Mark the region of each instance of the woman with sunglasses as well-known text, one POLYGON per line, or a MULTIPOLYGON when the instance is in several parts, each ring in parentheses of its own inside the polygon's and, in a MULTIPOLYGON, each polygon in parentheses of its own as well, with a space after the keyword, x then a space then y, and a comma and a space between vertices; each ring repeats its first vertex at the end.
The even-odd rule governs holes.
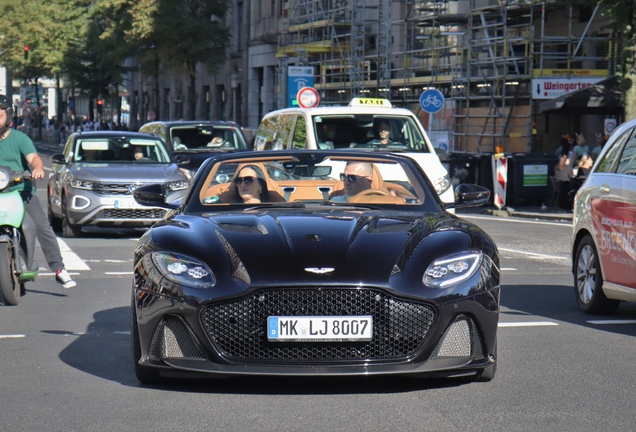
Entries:
POLYGON ((270 201, 269 193, 263 172, 258 166, 252 165, 247 165, 240 170, 235 176, 233 180, 233 185, 235 189, 235 195, 239 201, 237 202, 250 203, 258 203, 270 201))

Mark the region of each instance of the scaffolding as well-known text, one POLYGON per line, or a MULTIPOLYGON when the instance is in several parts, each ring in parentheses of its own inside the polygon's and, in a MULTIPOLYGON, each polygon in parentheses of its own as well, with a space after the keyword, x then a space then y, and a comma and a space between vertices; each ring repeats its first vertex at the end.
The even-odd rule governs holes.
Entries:
POLYGON ((359 94, 388 98, 395 104, 418 110, 420 93, 431 87, 439 89, 445 96, 450 114, 449 133, 455 150, 491 152, 501 143, 507 151, 529 151, 531 146, 533 110, 532 80, 549 76, 573 77, 580 70, 606 77, 615 74, 618 50, 612 34, 598 25, 591 31, 592 23, 600 20, 598 7, 574 7, 566 1, 502 0, 406 0, 401 2, 390 0, 291 0, 286 4, 287 20, 284 33, 279 36, 278 56, 314 67, 316 88, 325 104, 342 104, 359 94))

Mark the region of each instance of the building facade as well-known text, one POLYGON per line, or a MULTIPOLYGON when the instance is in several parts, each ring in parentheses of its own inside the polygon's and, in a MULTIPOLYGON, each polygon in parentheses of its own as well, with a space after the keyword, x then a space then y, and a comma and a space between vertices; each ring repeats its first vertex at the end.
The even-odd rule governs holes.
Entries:
MULTIPOLYGON (((601 83, 617 72, 620 43, 597 7, 574 6, 566 1, 425 0, 235 0, 226 19, 233 30, 231 49, 221 71, 215 76, 208 76, 201 66, 197 82, 197 119, 217 119, 232 120, 247 128, 255 128, 266 112, 288 106, 288 66, 304 66, 313 69, 313 85, 319 92, 323 104, 346 104, 354 96, 384 97, 417 113, 425 127, 456 151, 492 152, 500 144, 510 152, 547 152, 557 147, 561 134, 578 132, 591 139, 602 129, 605 116, 621 116, 619 107, 598 106, 596 110, 580 110, 573 114, 559 109, 541 110, 541 104, 564 93, 601 83), (428 88, 437 88, 444 96, 443 109, 433 116, 421 110, 420 97, 428 88)), ((134 129, 152 118, 184 119, 188 84, 186 77, 160 76, 158 84, 134 71, 128 79, 127 91, 130 102, 130 127, 134 129), (160 106, 154 113, 151 106, 160 106)))

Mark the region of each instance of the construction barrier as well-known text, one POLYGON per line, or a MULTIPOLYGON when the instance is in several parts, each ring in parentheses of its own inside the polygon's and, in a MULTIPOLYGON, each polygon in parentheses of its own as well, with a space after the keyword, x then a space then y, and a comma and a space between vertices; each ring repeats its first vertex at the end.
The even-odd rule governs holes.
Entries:
POLYGON ((501 154, 492 154, 492 162, 493 182, 494 186, 493 195, 494 205, 499 209, 504 208, 506 201, 506 195, 508 172, 508 161, 505 155, 501 154))

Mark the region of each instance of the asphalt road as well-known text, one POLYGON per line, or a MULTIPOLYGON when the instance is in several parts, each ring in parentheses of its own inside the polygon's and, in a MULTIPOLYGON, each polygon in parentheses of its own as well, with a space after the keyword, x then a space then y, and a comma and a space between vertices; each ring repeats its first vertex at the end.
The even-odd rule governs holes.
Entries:
MULTIPOLYGON (((623 304, 612 317, 589 317, 579 312, 574 298, 569 253, 571 227, 563 223, 474 215, 463 215, 484 228, 496 240, 502 256, 502 308, 498 340, 498 376, 490 383, 470 383, 402 378, 310 379, 251 378, 218 380, 144 388, 135 380, 129 346, 129 312, 133 249, 138 231, 92 231, 83 239, 61 239, 67 265, 78 283, 77 288, 65 290, 44 270, 17 307, 0 307, 0 428, 5 431, 263 431, 434 431, 635 431, 636 415, 631 398, 635 378, 630 364, 636 356, 636 305, 623 304)), ((44 263, 40 250, 36 259, 44 263)))

